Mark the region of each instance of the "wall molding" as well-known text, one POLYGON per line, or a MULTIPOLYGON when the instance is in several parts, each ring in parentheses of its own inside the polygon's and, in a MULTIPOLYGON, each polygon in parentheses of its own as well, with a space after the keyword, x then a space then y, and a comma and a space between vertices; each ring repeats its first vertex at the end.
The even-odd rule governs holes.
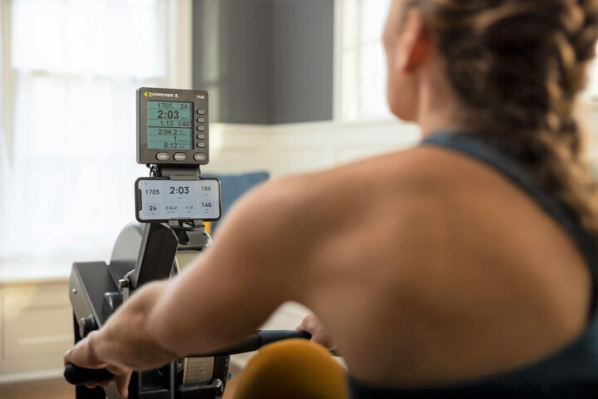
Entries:
POLYGON ((59 283, 52 280, 48 282, 39 281, 25 282, 14 282, 10 285, 0 286, 0 383, 4 383, 56 377, 62 374, 62 356, 73 344, 73 331, 72 312, 68 297, 68 284, 66 280, 59 283))
POLYGON ((51 379, 62 378, 64 372, 64 368, 50 369, 41 371, 25 372, 16 374, 12 374, 0 375, 0 384, 9 384, 23 382, 43 380, 47 379, 51 379))
POLYGON ((273 177, 328 168, 368 157, 411 147, 418 142, 420 136, 416 125, 408 124, 393 120, 379 120, 358 122, 322 122, 274 125, 247 125, 215 124, 211 125, 211 163, 204 169, 209 172, 230 173, 241 173, 254 170, 268 170, 273 177))
MULTIPOLYGON (((223 173, 241 173, 254 170, 268 170, 273 177, 333 167, 366 158, 409 148, 417 144, 420 138, 419 127, 414 124, 406 123, 393 119, 350 122, 337 122, 333 121, 292 124, 262 125, 213 124, 211 128, 211 162, 205 170, 223 173)), ((587 137, 588 157, 598 164, 598 104, 584 104, 578 108, 579 118, 587 137)))

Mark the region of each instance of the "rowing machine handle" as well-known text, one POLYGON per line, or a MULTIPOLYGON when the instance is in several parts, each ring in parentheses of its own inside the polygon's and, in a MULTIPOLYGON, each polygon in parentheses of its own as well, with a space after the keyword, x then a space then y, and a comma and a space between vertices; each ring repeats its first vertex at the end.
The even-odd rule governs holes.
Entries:
POLYGON ((112 373, 105 369, 89 369, 80 367, 73 364, 67 364, 64 371, 64 377, 67 382, 73 385, 82 385, 86 383, 96 381, 111 380, 114 376, 112 373))
POLYGON ((222 349, 207 353, 191 355, 187 357, 207 357, 231 355, 255 351, 268 344, 284 340, 296 338, 299 339, 311 339, 311 335, 305 331, 287 330, 261 330, 242 341, 233 345, 222 349))
MULTIPOLYGON (((310 339, 311 335, 305 331, 285 330, 261 330, 240 342, 224 349, 202 354, 187 356, 190 357, 208 357, 230 355, 254 351, 268 344, 283 340, 295 338, 304 339, 310 339)), ((81 385, 89 382, 106 380, 110 380, 114 375, 105 369, 89 369, 80 367, 73 364, 67 364, 65 368, 64 375, 66 381, 73 385, 81 385)))

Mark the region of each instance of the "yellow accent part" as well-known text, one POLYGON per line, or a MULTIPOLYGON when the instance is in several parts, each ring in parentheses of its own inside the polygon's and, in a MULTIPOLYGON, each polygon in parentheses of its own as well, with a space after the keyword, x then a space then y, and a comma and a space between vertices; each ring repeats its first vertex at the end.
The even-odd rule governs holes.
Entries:
POLYGON ((259 351, 251 360, 239 376, 231 398, 236 399, 349 399, 349 394, 345 370, 336 362, 325 348, 317 344, 301 339, 291 339, 268 345, 259 351))
POLYGON ((204 222, 206 232, 210 235, 211 235, 212 229, 212 223, 210 222, 204 222))

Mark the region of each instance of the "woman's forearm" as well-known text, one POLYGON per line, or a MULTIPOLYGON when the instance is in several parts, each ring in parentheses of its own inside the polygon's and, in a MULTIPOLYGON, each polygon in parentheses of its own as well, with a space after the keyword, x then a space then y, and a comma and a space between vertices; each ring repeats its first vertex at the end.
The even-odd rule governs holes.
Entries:
POLYGON ((153 308, 168 286, 168 282, 159 282, 147 285, 134 294, 107 322, 100 331, 90 334, 88 343, 90 352, 100 361, 121 366, 129 369, 142 370, 161 366, 183 355, 175 353, 160 341, 154 331, 147 328, 149 318, 153 308))

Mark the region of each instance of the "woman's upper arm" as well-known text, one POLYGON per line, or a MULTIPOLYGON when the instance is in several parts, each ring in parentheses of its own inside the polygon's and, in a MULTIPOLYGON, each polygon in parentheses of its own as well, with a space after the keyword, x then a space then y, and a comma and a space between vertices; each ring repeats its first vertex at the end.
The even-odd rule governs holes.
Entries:
POLYGON ((218 237, 214 244, 205 254, 196 258, 192 265, 170 283, 165 293, 150 314, 147 325, 165 345, 177 353, 184 354, 208 351, 227 345, 243 338, 256 330, 283 301, 297 299, 297 289, 302 283, 301 253, 297 250, 302 247, 298 242, 302 223, 296 223, 296 201, 283 201, 291 187, 286 183, 276 183, 252 192, 236 206, 219 231, 218 237))

